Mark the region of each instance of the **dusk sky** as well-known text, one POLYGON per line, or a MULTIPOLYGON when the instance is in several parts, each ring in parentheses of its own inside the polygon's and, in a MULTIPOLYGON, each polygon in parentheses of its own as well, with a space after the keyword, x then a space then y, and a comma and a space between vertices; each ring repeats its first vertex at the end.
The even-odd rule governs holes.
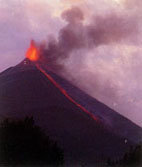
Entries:
POLYGON ((34 39, 38 42, 48 41, 48 36, 52 34, 56 38, 58 38, 59 31, 66 28, 72 29, 83 43, 80 47, 74 49, 65 59, 61 58, 60 62, 64 67, 65 70, 61 72, 64 77, 80 88, 117 111, 142 127, 142 74, 142 37, 142 20, 142 0, 61 0, 0 0, 0 72, 7 68, 15 65, 24 59, 26 50, 28 47, 31 39, 34 39), (89 30, 93 37, 87 36, 89 35, 85 32, 89 30), (76 26, 69 27, 69 26, 74 25, 76 26))

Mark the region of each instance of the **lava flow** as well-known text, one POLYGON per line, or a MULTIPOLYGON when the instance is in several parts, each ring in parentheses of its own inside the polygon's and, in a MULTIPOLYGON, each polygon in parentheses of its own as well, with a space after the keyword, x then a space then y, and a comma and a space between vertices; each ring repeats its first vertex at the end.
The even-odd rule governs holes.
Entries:
POLYGON ((96 121, 99 121, 97 117, 96 117, 81 105, 76 102, 66 91, 66 90, 63 89, 50 75, 43 69, 42 68, 37 61, 39 59, 38 50, 35 45, 34 41, 31 41, 31 45, 27 52, 26 56, 29 60, 34 61, 36 61, 35 64, 38 70, 48 78, 55 87, 59 89, 62 94, 71 102, 81 109, 81 110, 87 114, 93 119, 96 121))

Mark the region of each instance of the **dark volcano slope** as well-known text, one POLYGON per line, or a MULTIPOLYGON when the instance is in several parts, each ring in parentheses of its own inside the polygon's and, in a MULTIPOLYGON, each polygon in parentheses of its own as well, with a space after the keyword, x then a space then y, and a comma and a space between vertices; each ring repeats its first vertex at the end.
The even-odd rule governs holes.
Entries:
POLYGON ((26 116, 33 116, 37 125, 38 125, 47 132, 49 136, 58 141, 63 148, 65 153, 65 157, 67 161, 71 161, 76 162, 83 161, 91 164, 95 162, 95 157, 101 155, 108 157, 109 156, 117 157, 122 155, 129 147, 131 143, 125 144, 124 139, 116 135, 112 132, 107 130, 101 124, 96 122, 79 108, 67 99, 41 72, 33 65, 25 65, 23 64, 7 70, 0 75, 0 114, 1 118, 7 117, 14 118, 23 118, 26 116))
POLYGON ((116 134, 120 136, 128 139, 135 143, 139 143, 141 141, 142 137, 142 128, 137 125, 125 117, 121 115, 115 111, 104 104, 100 102, 94 98, 90 96, 89 95, 73 85, 69 83, 69 82, 55 74, 51 72, 50 71, 50 75, 67 91, 71 97, 72 97, 80 104, 85 107, 85 108, 96 116, 100 118, 100 119, 108 129, 112 131, 116 134))

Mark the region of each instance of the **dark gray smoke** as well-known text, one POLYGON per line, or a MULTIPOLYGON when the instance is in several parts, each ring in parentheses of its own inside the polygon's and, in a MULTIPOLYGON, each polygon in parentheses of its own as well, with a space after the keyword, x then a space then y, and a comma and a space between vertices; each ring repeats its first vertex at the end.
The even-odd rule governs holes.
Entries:
MULTIPOLYGON (((138 88, 135 83, 135 75, 136 71, 133 67, 133 61, 135 53, 131 54, 131 52, 135 52, 139 31, 139 22, 137 17, 134 17, 137 15, 128 15, 128 13, 123 12, 122 14, 114 11, 109 13, 105 15, 95 15, 90 19, 86 20, 85 16, 83 12, 80 8, 76 7, 72 7, 71 9, 67 10, 62 13, 62 17, 65 21, 66 25, 61 29, 57 38, 50 36, 49 40, 41 48, 41 61, 47 65, 47 66, 67 79, 80 88, 84 90, 89 94, 103 102, 129 118, 133 118, 133 120, 138 120, 134 115, 134 111, 137 111, 139 107, 140 101, 135 102, 135 91, 138 91, 138 88)), ((136 65, 137 70, 138 65, 136 65)))
POLYGON ((54 68, 58 66, 58 60, 64 59, 69 57, 74 50, 85 49, 91 49, 95 47, 97 47, 101 45, 107 45, 123 41, 133 37, 138 29, 136 20, 131 21, 133 20, 131 18, 127 17, 123 16, 125 15, 120 16, 115 13, 112 13, 105 16, 94 16, 91 22, 92 23, 85 24, 84 21, 84 15, 82 11, 82 10, 77 7, 72 7, 71 9, 67 10, 62 13, 62 18, 68 23, 65 27, 60 30, 58 37, 58 39, 53 38, 55 37, 50 37, 44 47, 42 47, 41 52, 41 56, 44 61, 54 68))

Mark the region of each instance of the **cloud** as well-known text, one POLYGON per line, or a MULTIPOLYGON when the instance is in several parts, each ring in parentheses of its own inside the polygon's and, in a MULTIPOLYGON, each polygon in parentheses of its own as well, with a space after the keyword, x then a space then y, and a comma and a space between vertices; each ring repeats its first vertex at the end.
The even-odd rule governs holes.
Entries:
POLYGON ((141 4, 142 6, 142 1, 140 0, 125 0, 125 3, 126 7, 130 8, 129 9, 137 7, 140 8, 142 8, 141 4))
POLYGON ((120 15, 120 16, 115 13, 112 13, 105 16, 94 16, 92 20, 88 24, 84 24, 84 14, 82 10, 80 8, 76 7, 71 7, 73 8, 67 10, 62 13, 62 17, 67 23, 67 25, 62 28, 59 32, 58 38, 56 39, 53 37, 48 39, 47 44, 47 46, 45 43, 45 48, 42 48, 42 52, 41 57, 43 57, 44 61, 48 62, 49 65, 53 66, 53 68, 58 64, 58 60, 64 59, 69 57, 70 55, 75 56, 77 55, 71 53, 75 52, 76 50, 87 49, 92 49, 97 47, 101 45, 108 45, 116 43, 127 42, 131 39, 135 38, 138 31, 137 22, 134 20, 124 15, 120 15))

